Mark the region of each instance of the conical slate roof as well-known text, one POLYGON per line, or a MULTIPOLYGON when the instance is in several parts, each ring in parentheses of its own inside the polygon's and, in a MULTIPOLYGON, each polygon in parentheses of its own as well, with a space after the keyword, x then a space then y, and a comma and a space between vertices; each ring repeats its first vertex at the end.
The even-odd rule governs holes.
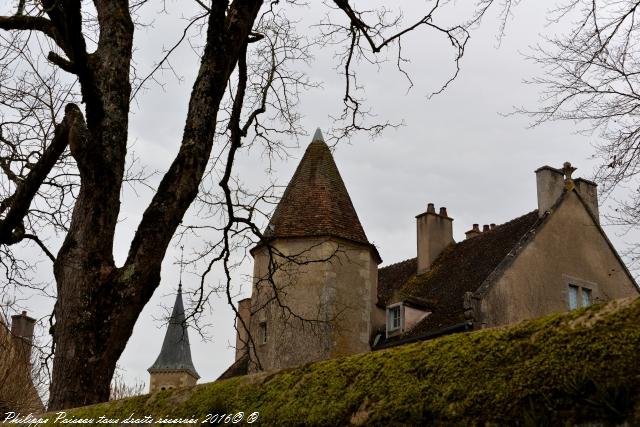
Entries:
POLYGON ((187 371, 196 378, 200 378, 194 367, 192 360, 183 303, 181 285, 178 288, 178 292, 161 350, 160 354, 155 362, 147 371, 151 373, 161 371, 187 371))
POLYGON ((320 129, 318 129, 297 168, 282 197, 264 234, 267 238, 290 237, 333 236, 368 245, 369 243, 352 203, 329 148, 324 141, 320 129))

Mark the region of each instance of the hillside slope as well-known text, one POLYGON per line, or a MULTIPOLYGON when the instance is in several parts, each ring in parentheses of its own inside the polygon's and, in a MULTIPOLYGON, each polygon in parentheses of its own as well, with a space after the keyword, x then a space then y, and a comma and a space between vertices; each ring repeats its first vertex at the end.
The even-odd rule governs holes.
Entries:
POLYGON ((356 425, 569 425, 597 421, 605 425, 614 425, 625 422, 640 426, 640 298, 615 301, 606 305, 551 316, 510 327, 449 336, 396 348, 321 362, 275 373, 254 375, 201 385, 194 388, 168 391, 69 411, 69 417, 126 417, 130 414, 160 416, 205 418, 207 414, 246 413, 259 412, 258 425, 308 425, 313 426, 356 425))

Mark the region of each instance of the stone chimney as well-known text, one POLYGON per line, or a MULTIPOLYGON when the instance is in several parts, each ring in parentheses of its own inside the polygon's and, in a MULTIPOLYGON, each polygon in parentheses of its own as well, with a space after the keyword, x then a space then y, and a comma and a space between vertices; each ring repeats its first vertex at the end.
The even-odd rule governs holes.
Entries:
POLYGON ((581 178, 572 179, 572 173, 577 169, 569 162, 565 162, 562 169, 558 169, 548 166, 544 166, 536 170, 538 206, 539 216, 541 216, 553 206, 565 190, 568 191, 575 190, 579 194, 599 224, 599 215, 597 189, 597 184, 591 181, 581 178))
POLYGON ((578 178, 574 180, 575 188, 577 192, 581 197, 593 215, 596 220, 599 224, 598 194, 597 196, 597 184, 591 181, 582 178, 578 178))
POLYGON ((433 262, 442 251, 449 245, 453 243, 452 218, 448 217, 447 211, 445 207, 440 208, 439 213, 435 213, 434 203, 429 203, 426 212, 416 216, 417 226, 417 273, 419 274, 429 270, 433 262))
POLYGON ((238 360, 247 353, 247 348, 248 334, 246 328, 249 328, 251 317, 251 298, 247 298, 238 302, 238 315, 236 318, 236 349, 235 360, 238 360), (242 325, 244 321, 245 326, 242 325))
POLYGON ((34 328, 36 320, 28 316, 25 310, 21 314, 12 316, 11 333, 14 337, 19 338, 22 343, 27 359, 30 359, 34 328))
POLYGON ((473 228, 465 233, 466 239, 469 239, 477 236, 481 234, 481 232, 479 228, 479 224, 473 224, 473 228))
POLYGON ((535 171, 536 175, 537 189, 538 213, 541 218, 548 211, 549 211, 563 193, 565 186, 564 174, 563 171, 549 166, 542 166, 535 171))

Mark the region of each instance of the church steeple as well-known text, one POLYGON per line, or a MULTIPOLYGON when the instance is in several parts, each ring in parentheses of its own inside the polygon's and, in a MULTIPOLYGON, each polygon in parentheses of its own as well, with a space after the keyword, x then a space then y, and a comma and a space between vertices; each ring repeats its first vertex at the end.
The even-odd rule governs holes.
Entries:
POLYGON ((200 377, 194 367, 190 350, 190 346, 182 296, 182 280, 180 279, 176 298, 160 353, 155 362, 148 370, 151 375, 150 392, 170 388, 194 385, 200 377))

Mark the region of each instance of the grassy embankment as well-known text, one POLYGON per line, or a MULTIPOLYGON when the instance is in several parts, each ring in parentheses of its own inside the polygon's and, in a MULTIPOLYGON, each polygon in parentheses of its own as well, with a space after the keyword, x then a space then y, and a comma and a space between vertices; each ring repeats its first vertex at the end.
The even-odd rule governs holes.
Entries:
POLYGON ((212 413, 260 412, 259 425, 302 425, 321 426, 344 425, 570 425, 596 421, 611 425, 627 422, 640 426, 640 299, 618 301, 565 314, 559 314, 509 327, 449 336, 396 348, 326 361, 269 374, 262 374, 205 384, 189 389, 172 390, 69 411, 68 416, 87 418, 105 415, 122 419, 133 413, 143 415, 202 418, 212 413))

